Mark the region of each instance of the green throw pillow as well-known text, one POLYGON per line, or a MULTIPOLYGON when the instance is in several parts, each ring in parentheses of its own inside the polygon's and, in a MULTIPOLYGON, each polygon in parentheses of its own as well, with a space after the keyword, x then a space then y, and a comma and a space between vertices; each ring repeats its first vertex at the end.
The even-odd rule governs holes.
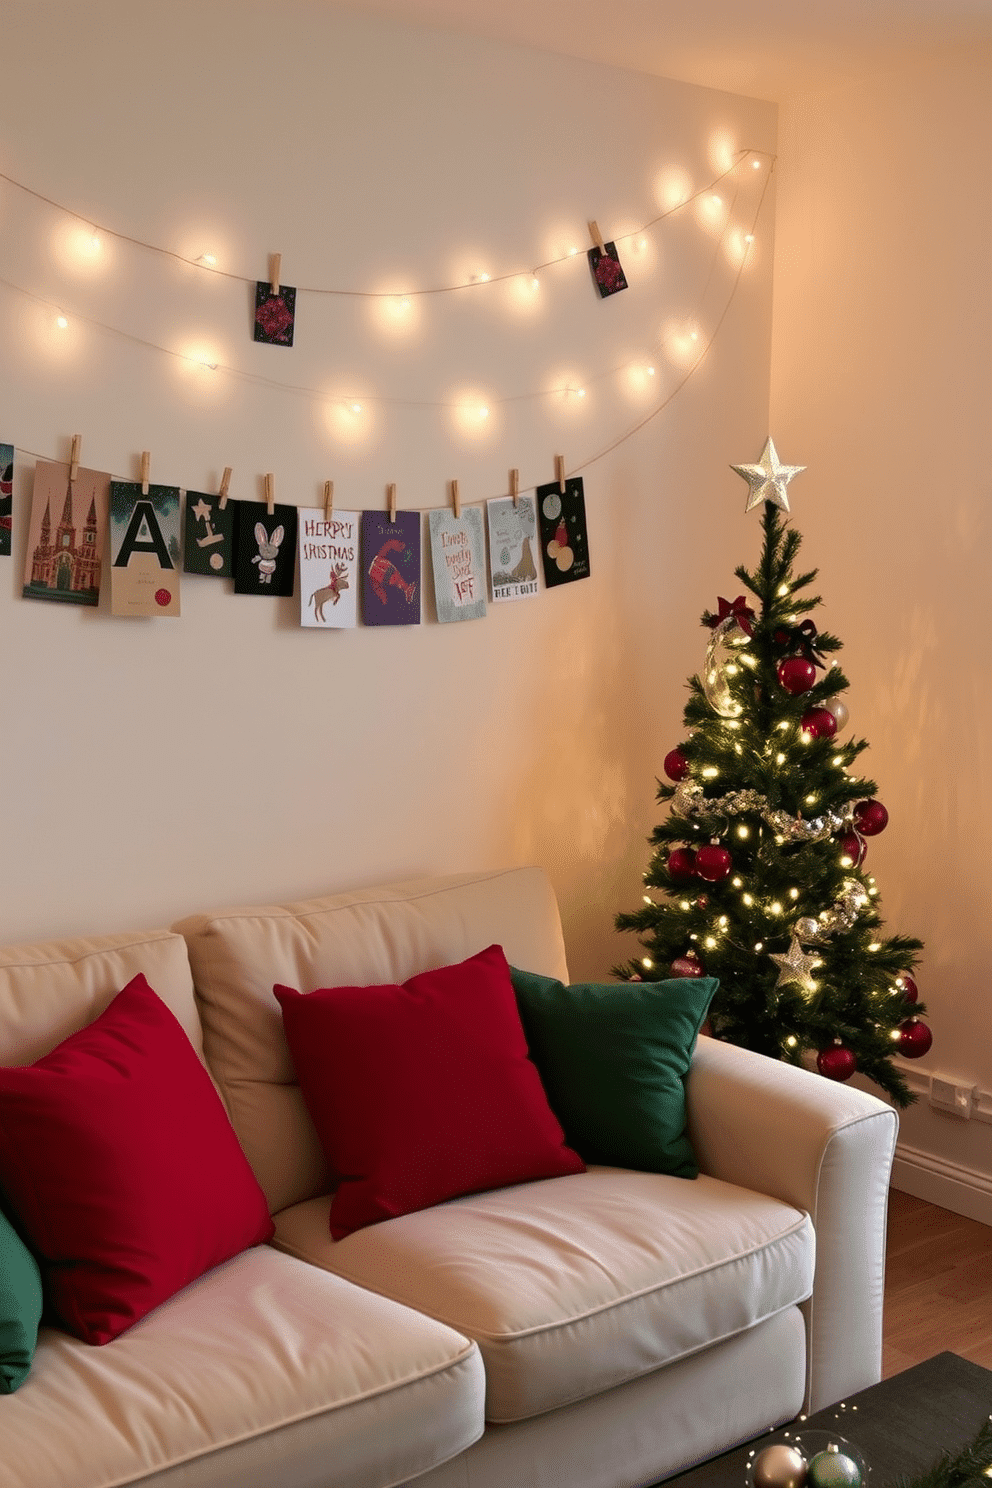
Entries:
POLYGON ((711 977, 674 979, 660 982, 565 985, 556 980, 511 968, 512 981, 529 1049, 553 1109, 563 1127, 567 1142, 588 1162, 695 1178, 700 1171, 686 1131, 684 1084, 697 1036, 719 982, 711 977))
POLYGON ((0 1210, 0 1395, 12 1393, 26 1378, 32 1363, 42 1311, 42 1285, 38 1264, 4 1214, 0 1210))

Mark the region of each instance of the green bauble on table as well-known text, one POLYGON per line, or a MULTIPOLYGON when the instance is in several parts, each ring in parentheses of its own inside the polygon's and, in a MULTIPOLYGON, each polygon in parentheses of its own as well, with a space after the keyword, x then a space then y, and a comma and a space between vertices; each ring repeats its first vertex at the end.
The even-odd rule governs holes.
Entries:
POLYGON ((838 1442, 830 1442, 824 1450, 819 1452, 809 1460, 807 1468, 807 1482, 811 1488, 862 1488, 863 1480, 862 1472, 855 1458, 847 1453, 838 1442))

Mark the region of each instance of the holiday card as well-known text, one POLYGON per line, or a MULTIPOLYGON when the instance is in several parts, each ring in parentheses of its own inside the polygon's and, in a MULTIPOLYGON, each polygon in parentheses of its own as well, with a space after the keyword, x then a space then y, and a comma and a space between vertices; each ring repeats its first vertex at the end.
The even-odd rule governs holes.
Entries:
POLYGON ((235 593, 291 597, 294 589, 298 517, 298 507, 289 505, 274 505, 270 516, 266 502, 240 502, 235 502, 234 547, 233 568, 235 593))
POLYGON ((485 582, 485 550, 482 511, 478 506, 464 508, 457 518, 451 509, 435 509, 428 514, 438 621, 443 623, 483 618, 486 613, 485 582))
POLYGON ((70 482, 70 465, 38 460, 35 472, 23 590, 24 597, 95 607, 99 601, 103 544, 107 521, 111 475, 78 467, 75 480, 70 482))
POLYGON ((292 347, 294 337, 296 288, 288 286, 280 286, 277 292, 273 293, 270 283, 259 281, 256 286, 253 339, 257 342, 292 347))
POLYGON ((491 591, 493 602, 509 601, 536 595, 539 587, 535 553, 537 534, 536 500, 533 496, 519 496, 516 504, 509 498, 496 498, 487 502, 491 575, 491 591))
POLYGON ((180 612, 180 508, 178 488, 151 484, 144 493, 140 483, 112 481, 110 485, 109 514, 111 565, 111 609, 114 616, 178 616, 180 612))
POLYGON ((357 598, 359 586, 359 513, 333 510, 328 516, 322 508, 300 508, 299 513, 299 550, 301 625, 305 627, 328 628, 351 628, 357 625, 357 598))
POLYGON ((367 625, 418 625, 420 621, 420 588, 421 554, 420 515, 416 512, 396 512, 394 520, 390 521, 387 512, 367 511, 361 514, 362 616, 367 625))
POLYGON ((601 297, 608 297, 628 287, 627 281, 619 259, 615 242, 604 243, 605 252, 596 247, 589 250, 587 256, 596 286, 601 297))
POLYGON ((229 502, 222 506, 220 496, 188 491, 186 495, 185 514, 184 568, 186 572, 221 577, 231 577, 233 570, 234 503, 229 502))
POLYGON ((9 444, 0 444, 0 556, 9 556, 11 552, 13 473, 14 447, 9 444))
POLYGON ((543 569, 546 586, 551 587, 589 577, 590 572, 583 483, 579 476, 566 480, 564 493, 556 481, 537 488, 543 569))

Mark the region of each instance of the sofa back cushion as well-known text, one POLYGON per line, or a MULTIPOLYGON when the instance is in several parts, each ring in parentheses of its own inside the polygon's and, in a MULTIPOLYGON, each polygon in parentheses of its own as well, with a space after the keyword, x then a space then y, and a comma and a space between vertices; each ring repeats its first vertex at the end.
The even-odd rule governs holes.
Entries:
POLYGON ((301 1096, 273 988, 278 983, 307 993, 321 987, 399 984, 418 974, 465 959, 496 942, 511 962, 554 977, 568 977, 557 905, 545 873, 535 867, 422 879, 282 905, 237 908, 186 919, 173 927, 186 938, 203 1023, 205 1056, 225 1098, 237 1133, 273 1212, 328 1191, 331 1182, 322 1148, 301 1096))

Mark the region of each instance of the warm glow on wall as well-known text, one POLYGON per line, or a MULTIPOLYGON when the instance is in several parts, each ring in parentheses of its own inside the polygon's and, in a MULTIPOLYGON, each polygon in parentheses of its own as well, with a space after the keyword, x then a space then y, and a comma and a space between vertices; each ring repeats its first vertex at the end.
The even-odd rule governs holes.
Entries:
POLYGON ((451 400, 450 410, 454 426, 463 437, 473 442, 492 437, 496 431, 498 420, 490 397, 477 388, 456 393, 451 400))
POLYGON ((688 201, 694 190, 692 178, 684 167, 668 166, 657 177, 655 183, 655 197, 661 211, 671 211, 688 201))
POLYGON ((375 425, 374 405, 354 391, 328 399, 323 408, 323 421, 326 428, 336 441, 345 445, 357 445, 369 440, 373 434, 375 425))

